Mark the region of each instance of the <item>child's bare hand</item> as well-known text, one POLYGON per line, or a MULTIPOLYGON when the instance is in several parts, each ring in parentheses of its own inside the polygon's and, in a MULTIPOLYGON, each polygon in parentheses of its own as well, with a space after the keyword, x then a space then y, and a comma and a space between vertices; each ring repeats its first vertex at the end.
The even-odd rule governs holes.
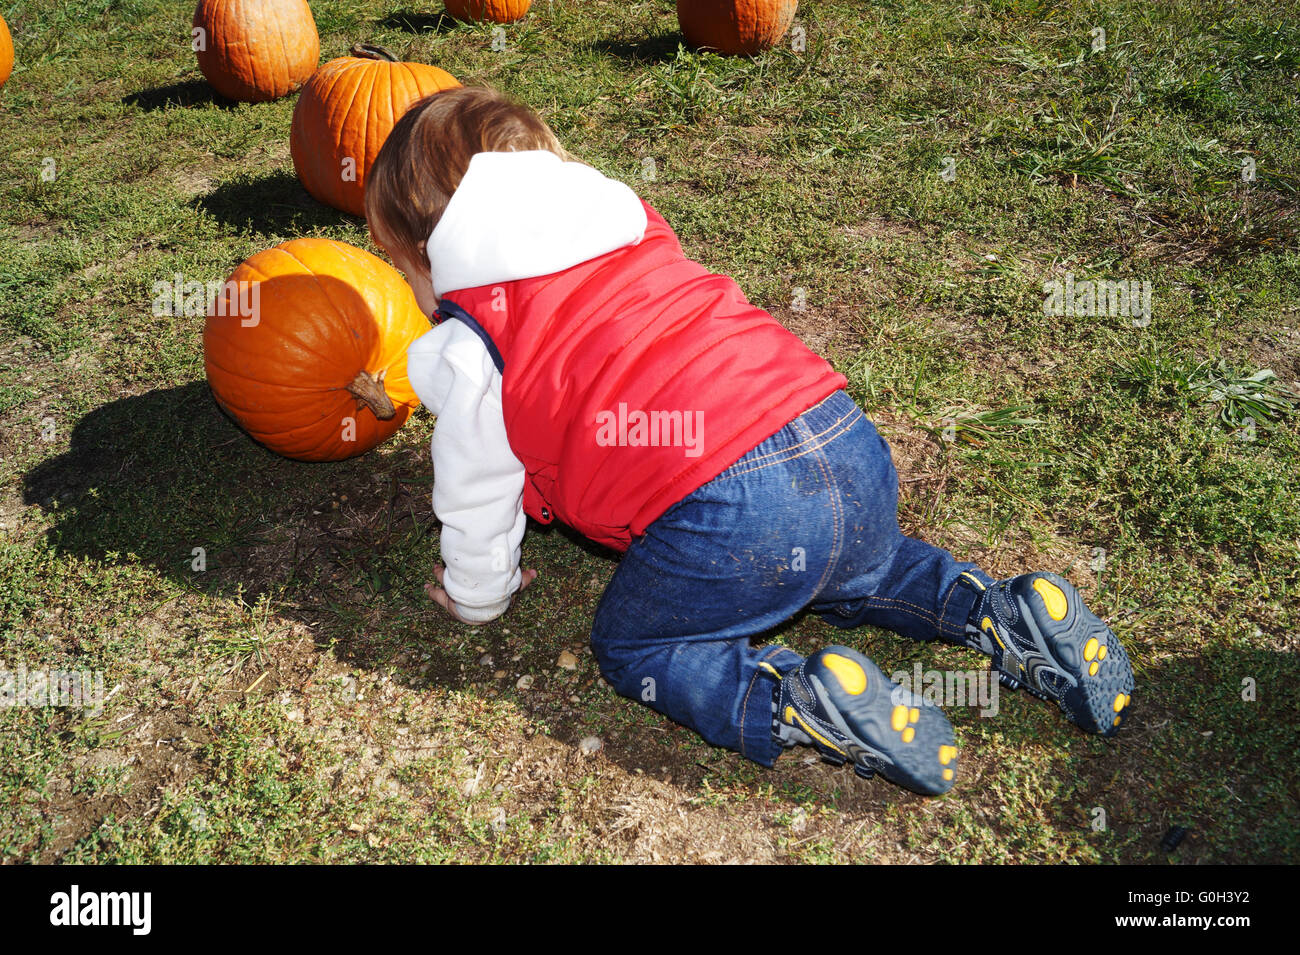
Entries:
MULTIPOLYGON (((473 625, 473 621, 467 621, 458 613, 454 604, 450 597, 443 588, 445 569, 443 564, 434 564, 434 574, 437 581, 437 587, 432 583, 426 584, 425 590, 431 599, 456 619, 473 625)), ((522 569, 522 581, 516 594, 529 586, 536 578, 538 572, 534 569, 522 569)))

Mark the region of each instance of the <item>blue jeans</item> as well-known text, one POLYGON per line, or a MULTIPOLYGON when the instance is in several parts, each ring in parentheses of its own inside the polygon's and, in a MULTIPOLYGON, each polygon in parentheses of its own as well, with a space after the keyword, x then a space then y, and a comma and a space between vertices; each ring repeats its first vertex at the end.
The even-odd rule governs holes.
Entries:
POLYGON ((809 608, 839 628, 873 624, 919 640, 960 637, 975 600, 975 589, 956 584, 968 572, 987 584, 992 579, 941 549, 903 535, 897 523, 898 480, 887 444, 847 393, 838 391, 785 426, 705 485, 672 506, 632 542, 603 595, 593 622, 592 647, 604 676, 620 694, 641 702, 700 733, 711 744, 726 747, 768 767, 783 749, 771 733, 773 678, 757 665, 764 660, 783 673, 801 664, 803 657, 781 646, 751 647, 750 640, 809 608))

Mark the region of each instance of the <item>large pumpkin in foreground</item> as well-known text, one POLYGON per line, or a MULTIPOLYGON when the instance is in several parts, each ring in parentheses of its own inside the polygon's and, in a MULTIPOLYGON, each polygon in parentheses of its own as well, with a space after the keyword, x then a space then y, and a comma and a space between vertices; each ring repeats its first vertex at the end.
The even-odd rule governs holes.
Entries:
POLYGON ((523 18, 527 13, 531 5, 531 0, 445 0, 446 12, 456 19, 465 22, 486 21, 500 23, 509 23, 523 18))
POLYGON ((0 89, 2 89, 11 74, 14 63, 14 50, 10 33, 4 18, 0 15, 0 89))
POLYGON ((687 43, 694 48, 714 50, 725 55, 754 55, 775 45, 791 27, 797 8, 797 0, 677 0, 677 13, 680 27, 687 43))
POLYGON ((210 308, 203 333, 206 374, 216 401, 259 443, 287 457, 310 461, 342 460, 365 452, 393 435, 419 403, 406 374, 406 347, 431 328, 408 285, 395 269, 366 251, 334 240, 303 238, 254 254, 236 269, 210 308))
POLYGON ((258 102, 279 98, 297 89, 312 75, 319 63, 320 47, 315 21, 306 0, 199 0, 193 19, 193 27, 203 32, 195 37, 198 65, 210 85, 223 96, 237 101, 258 102))
POLYGON ((290 149, 297 176, 309 193, 319 201, 358 216, 364 216, 364 179, 395 123, 415 101, 436 92, 462 85, 454 77, 439 68, 425 64, 402 62, 381 47, 358 45, 352 55, 332 60, 321 67, 303 88, 296 103, 291 126, 290 149))

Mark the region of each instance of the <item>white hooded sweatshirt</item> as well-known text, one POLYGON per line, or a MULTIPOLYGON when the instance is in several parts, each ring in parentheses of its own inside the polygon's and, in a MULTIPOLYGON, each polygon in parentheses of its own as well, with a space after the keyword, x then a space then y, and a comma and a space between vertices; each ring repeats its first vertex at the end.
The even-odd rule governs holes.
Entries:
MULTIPOLYGON (((443 585, 461 616, 471 622, 488 622, 504 612, 521 583, 520 548, 526 524, 523 508, 524 468, 509 447, 502 410, 502 379, 483 341, 463 322, 448 319, 415 341, 408 350, 408 374, 416 394, 437 418, 431 444, 434 471, 433 508, 442 525, 441 552, 446 569, 443 585)), ((640 243, 647 225, 645 209, 631 188, 581 163, 564 161, 549 151, 476 153, 427 243, 434 293, 439 299, 448 292, 552 274, 628 245, 640 243)))

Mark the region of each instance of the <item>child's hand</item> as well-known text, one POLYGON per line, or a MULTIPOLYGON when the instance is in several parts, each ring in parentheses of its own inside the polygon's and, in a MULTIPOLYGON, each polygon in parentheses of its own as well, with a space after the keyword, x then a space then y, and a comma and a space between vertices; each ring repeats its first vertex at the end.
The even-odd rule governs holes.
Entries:
MULTIPOLYGON (((450 597, 442 587, 444 581, 445 567, 441 564, 435 564, 434 571, 438 586, 431 583, 426 584, 425 590, 432 600, 443 608, 456 619, 475 626, 474 622, 465 620, 457 611, 450 597)), ((522 569, 522 582, 516 594, 529 586, 536 578, 538 572, 534 569, 522 569)))

